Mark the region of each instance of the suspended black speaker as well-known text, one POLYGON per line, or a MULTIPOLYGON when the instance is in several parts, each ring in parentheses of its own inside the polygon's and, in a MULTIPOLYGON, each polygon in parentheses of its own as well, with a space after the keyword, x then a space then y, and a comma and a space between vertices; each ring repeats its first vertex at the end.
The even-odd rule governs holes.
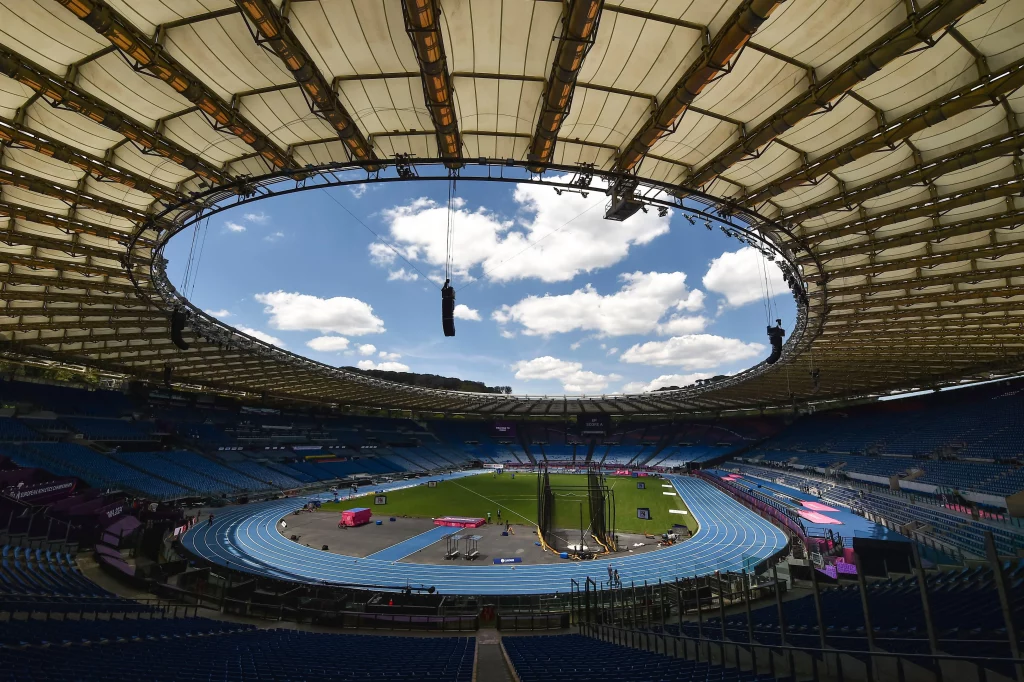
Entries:
POLYGON ((772 350, 770 355, 766 362, 768 365, 774 364, 780 359, 782 351, 783 339, 785 335, 785 331, 781 326, 781 320, 777 320, 777 325, 773 327, 768 325, 767 332, 772 350))
POLYGON ((455 293, 454 289, 450 284, 448 279, 442 289, 442 321, 444 337, 455 337, 454 315, 455 301, 455 293))
POLYGON ((176 347, 182 350, 189 350, 189 345, 184 339, 182 335, 187 322, 187 313, 180 309, 175 309, 172 314, 171 319, 171 338, 176 347))

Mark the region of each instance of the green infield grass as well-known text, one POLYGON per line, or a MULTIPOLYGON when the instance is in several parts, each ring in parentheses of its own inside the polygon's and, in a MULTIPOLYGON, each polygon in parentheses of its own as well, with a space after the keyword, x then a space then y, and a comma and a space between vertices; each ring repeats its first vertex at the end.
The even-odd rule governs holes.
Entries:
MULTIPOLYGON (((436 487, 428 487, 425 482, 412 488, 388 492, 386 505, 374 505, 372 495, 338 503, 325 503, 320 510, 335 513, 354 506, 370 506, 376 516, 398 516, 428 518, 445 516, 486 517, 490 511, 493 522, 497 522, 497 511, 501 510, 501 519, 515 524, 536 525, 537 509, 537 474, 517 473, 514 478, 507 472, 498 476, 488 473, 451 480, 439 481, 436 487)), ((665 480, 651 477, 638 478, 609 476, 605 482, 614 491, 617 532, 662 534, 675 523, 683 523, 694 533, 697 525, 685 504, 678 495, 665 495, 676 491, 665 480), (650 509, 650 520, 638 519, 637 508, 650 509), (687 514, 674 514, 668 510, 687 510, 687 514), (645 483, 645 489, 638 489, 637 482, 645 483)), ((585 524, 589 524, 589 503, 586 490, 587 476, 572 474, 550 474, 550 480, 555 495, 554 522, 555 528, 579 528, 581 508, 585 524)))

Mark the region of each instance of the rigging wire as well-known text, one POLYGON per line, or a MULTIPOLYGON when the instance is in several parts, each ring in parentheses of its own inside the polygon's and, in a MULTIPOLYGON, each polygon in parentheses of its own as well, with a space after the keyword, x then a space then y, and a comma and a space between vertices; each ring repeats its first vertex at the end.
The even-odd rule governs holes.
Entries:
POLYGON ((454 241, 454 223, 453 206, 455 195, 455 177, 451 175, 448 187, 447 212, 446 245, 445 276, 446 280, 451 280, 454 267, 453 253, 454 241))
POLYGON ((188 294, 188 298, 191 298, 194 292, 199 273, 202 258, 204 251, 206 238, 208 234, 210 217, 207 217, 201 227, 202 231, 202 239, 200 244, 199 253, 196 261, 194 274, 192 278, 191 289, 188 294))
POLYGON ((770 298, 768 297, 767 280, 764 272, 767 266, 763 259, 758 252, 758 257, 756 257, 758 271, 759 285, 762 295, 762 304, 768 326, 771 326, 772 319, 771 317, 770 298))
POLYGON ((428 276, 407 258, 395 247, 369 226, 350 210, 339 200, 325 188, 321 188, 324 193, 333 201, 375 237, 375 239, 384 245, 418 273, 426 280, 437 286, 436 282, 428 276))
POLYGON ((198 233, 201 228, 201 224, 197 223, 193 229, 192 238, 182 284, 181 291, 187 295, 189 281, 192 270, 198 233))

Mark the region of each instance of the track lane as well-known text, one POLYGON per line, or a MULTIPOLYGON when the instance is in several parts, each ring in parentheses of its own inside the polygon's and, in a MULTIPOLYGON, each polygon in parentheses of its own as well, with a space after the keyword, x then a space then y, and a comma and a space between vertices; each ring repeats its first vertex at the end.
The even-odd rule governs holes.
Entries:
POLYGON ((667 476, 701 526, 691 539, 676 546, 634 556, 626 554, 588 562, 549 565, 457 566, 398 563, 371 557, 361 558, 327 553, 289 541, 276 530, 277 521, 306 502, 308 498, 292 498, 221 512, 212 527, 202 523, 189 530, 181 541, 193 553, 215 563, 258 574, 310 583, 326 582, 393 586, 433 586, 444 594, 527 594, 567 592, 572 578, 582 582, 588 575, 600 580, 607 576, 607 562, 614 564, 624 583, 675 579, 722 570, 741 570, 747 558, 754 565, 784 546, 787 540, 780 530, 708 483, 689 477, 667 476))

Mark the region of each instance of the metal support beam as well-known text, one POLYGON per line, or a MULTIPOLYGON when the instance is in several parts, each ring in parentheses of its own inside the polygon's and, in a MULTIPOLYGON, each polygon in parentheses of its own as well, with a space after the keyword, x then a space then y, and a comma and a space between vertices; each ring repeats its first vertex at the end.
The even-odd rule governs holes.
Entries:
MULTIPOLYGON (((550 72, 541 101, 540 113, 528 156, 528 160, 543 163, 551 161, 560 128, 570 110, 577 77, 587 54, 595 40, 605 0, 571 0, 562 16, 562 30, 550 72)), ((541 167, 532 167, 532 172, 541 172, 541 167)))
MULTIPOLYGON (((0 186, 9 185, 61 200, 72 206, 84 207, 113 215, 137 223, 145 222, 150 217, 147 213, 108 199, 94 196, 21 171, 0 167, 0 186)), ((160 221, 159 225, 166 227, 167 221, 160 221)))
MULTIPOLYGON (((969 84, 889 125, 884 129, 866 135, 781 178, 773 180, 747 198, 744 203, 754 206, 770 196, 776 196, 790 189, 814 182, 819 178, 843 166, 853 163, 867 155, 907 142, 912 135, 971 109, 990 104, 999 97, 1024 86, 1024 60, 1019 60, 998 73, 969 84)), ((800 221, 858 201, 851 192, 845 196, 831 197, 802 208, 785 218, 800 221)), ((1007 139, 1004 135, 994 140, 956 152, 962 164, 971 165, 991 158, 1002 153, 991 148, 998 139, 1007 139), (977 153, 978 159, 970 158, 977 153)), ((875 193, 868 196, 876 196, 893 190, 872 181, 869 185, 875 193)), ((928 171, 928 177, 937 177, 934 167, 939 163, 922 164, 918 171, 928 171)), ((1017 138, 1017 144, 1010 149, 1019 149, 1022 136, 1014 135, 1012 131, 1008 136, 1017 138)), ((965 167, 961 165, 951 169, 965 167)))
POLYGON ((11 120, 0 117, 0 142, 7 143, 10 147, 28 149, 43 155, 71 165, 99 180, 113 182, 147 193, 159 200, 169 203, 185 200, 185 196, 142 175, 117 167, 105 160, 88 154, 47 135, 33 131, 11 120))
POLYGON ((616 162, 619 170, 628 171, 636 166, 660 138, 673 131, 680 118, 702 90, 724 72, 757 30, 784 0, 746 0, 733 13, 711 42, 702 50, 700 58, 688 70, 627 146, 616 162))
POLYGON ((420 74, 423 86, 425 103, 434 125, 438 144, 439 155, 445 159, 447 168, 461 168, 462 144, 454 105, 452 80, 448 68, 440 21, 441 14, 439 4, 436 0, 402 0, 406 31, 411 41, 420 69, 420 74))
MULTIPOLYGON (((128 245, 132 233, 107 226, 96 224, 57 214, 44 210, 12 203, 5 201, 0 201, 0 217, 5 217, 17 220, 22 220, 55 227, 67 233, 86 234, 113 240, 123 245, 128 245)), ((110 251, 108 258, 115 259, 121 256, 120 252, 110 251)), ((140 239, 142 245, 150 244, 149 240, 140 239)))
POLYGON ((808 231, 802 235, 811 245, 816 245, 823 241, 838 238, 852 234, 869 234, 880 228, 924 217, 939 217, 950 210, 988 201, 1021 194, 1024 190, 1024 180, 1009 180, 1000 182, 991 182, 945 195, 940 195, 873 216, 808 231))
MULTIPOLYGON (((249 22, 255 27, 257 43, 266 45, 280 58, 299 84, 313 112, 329 123, 336 131, 339 138, 355 160, 369 161, 377 158, 363 134, 311 57, 288 26, 285 17, 270 0, 235 0, 249 22)), ((377 168, 369 167, 371 171, 377 168)))
POLYGON ((150 39, 106 4, 106 0, 56 0, 63 6, 108 40, 127 57, 168 85, 207 115, 215 129, 227 132, 239 138, 250 146, 266 160, 272 171, 298 167, 293 159, 259 129, 150 39))
POLYGON ((144 152, 161 156, 193 172, 211 184, 219 184, 229 181, 230 177, 195 154, 174 143, 158 132, 128 117, 118 110, 96 99, 70 82, 52 75, 15 52, 0 45, 0 73, 21 83, 40 95, 50 104, 82 114, 95 122, 123 135, 144 152))
POLYGON ((792 101, 760 124, 755 129, 699 168, 686 183, 687 187, 694 188, 706 184, 740 160, 755 153, 767 144, 818 111, 832 106, 834 101, 918 45, 933 40, 933 36, 943 30, 979 4, 983 0, 937 0, 918 16, 910 17, 824 78, 820 83, 792 101))

